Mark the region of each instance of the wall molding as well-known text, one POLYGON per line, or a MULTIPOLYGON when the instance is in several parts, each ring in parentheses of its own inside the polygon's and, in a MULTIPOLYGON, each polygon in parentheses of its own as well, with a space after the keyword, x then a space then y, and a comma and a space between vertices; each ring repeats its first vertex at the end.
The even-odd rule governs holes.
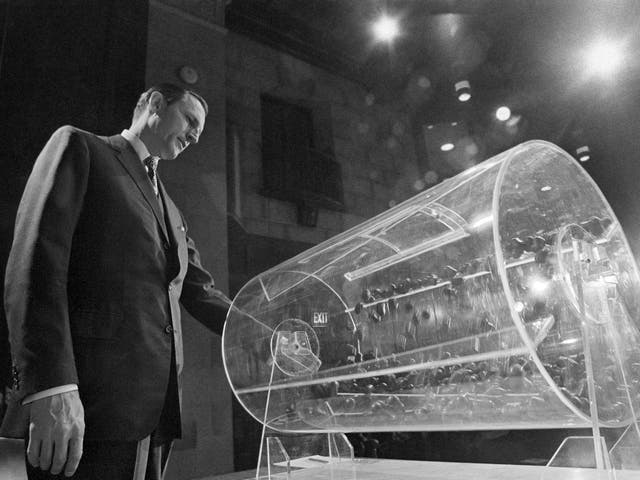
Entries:
POLYGON ((151 8, 155 8, 179 17, 191 23, 198 25, 221 35, 225 35, 228 33, 228 29, 220 25, 203 19, 195 15, 186 12, 178 8, 164 4, 161 0, 150 0, 149 4, 151 8))

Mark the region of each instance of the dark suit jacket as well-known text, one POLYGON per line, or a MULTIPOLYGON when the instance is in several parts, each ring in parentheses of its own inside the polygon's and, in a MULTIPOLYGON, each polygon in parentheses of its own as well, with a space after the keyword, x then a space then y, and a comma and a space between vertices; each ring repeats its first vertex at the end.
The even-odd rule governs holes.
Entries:
POLYGON ((229 301, 214 285, 212 278, 201 266, 198 253, 188 236, 184 219, 161 185, 165 208, 164 219, 144 167, 129 143, 121 135, 105 138, 67 126, 55 132, 37 159, 19 207, 13 243, 5 277, 5 303, 13 361, 14 387, 2 434, 21 437, 26 430, 26 408, 20 408, 19 403, 26 395, 64 384, 77 383, 84 407, 87 439, 137 440, 149 434, 157 425, 166 395, 171 364, 175 362, 179 388, 182 365, 182 344, 179 301, 200 321, 217 333, 221 333, 229 301))

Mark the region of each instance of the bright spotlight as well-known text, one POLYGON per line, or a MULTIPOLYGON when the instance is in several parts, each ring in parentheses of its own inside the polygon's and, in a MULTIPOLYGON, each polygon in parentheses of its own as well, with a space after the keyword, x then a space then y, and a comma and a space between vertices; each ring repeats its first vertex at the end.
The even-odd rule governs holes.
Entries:
POLYGON ((615 72, 622 62, 623 55, 620 46, 612 42, 602 41, 591 47, 587 54, 587 67, 591 72, 602 75, 609 75, 615 72))
POLYGON ((374 24, 373 27, 373 31, 376 37, 380 41, 390 42, 399 35, 399 28, 397 19, 390 17, 386 15, 382 15, 374 24))
POLYGON ((454 149, 454 145, 455 144, 447 142, 449 143, 445 143, 440 146, 441 151, 445 151, 444 152, 453 150, 454 149))
POLYGON ((511 110, 506 106, 500 106, 496 111, 496 118, 501 121, 507 121, 511 116, 511 110))

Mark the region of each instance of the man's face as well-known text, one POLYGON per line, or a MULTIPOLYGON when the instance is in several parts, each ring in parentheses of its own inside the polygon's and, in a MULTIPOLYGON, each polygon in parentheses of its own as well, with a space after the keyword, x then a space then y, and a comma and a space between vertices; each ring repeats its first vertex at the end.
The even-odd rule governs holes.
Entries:
POLYGON ((163 103, 162 107, 158 109, 157 114, 150 117, 150 126, 153 133, 153 143, 148 146, 151 154, 159 156, 163 159, 175 159, 189 144, 197 142, 205 124, 205 112, 201 103, 194 96, 186 95, 183 99, 174 101, 170 104, 163 103))

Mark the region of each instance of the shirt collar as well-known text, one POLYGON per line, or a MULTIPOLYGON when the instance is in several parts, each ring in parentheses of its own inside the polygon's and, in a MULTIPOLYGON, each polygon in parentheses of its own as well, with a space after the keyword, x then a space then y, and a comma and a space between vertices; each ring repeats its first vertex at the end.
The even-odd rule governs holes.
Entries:
POLYGON ((150 153, 145 145, 140 138, 133 133, 129 129, 124 129, 121 134, 130 144, 134 149, 138 156, 141 161, 145 159, 150 156, 150 153))

